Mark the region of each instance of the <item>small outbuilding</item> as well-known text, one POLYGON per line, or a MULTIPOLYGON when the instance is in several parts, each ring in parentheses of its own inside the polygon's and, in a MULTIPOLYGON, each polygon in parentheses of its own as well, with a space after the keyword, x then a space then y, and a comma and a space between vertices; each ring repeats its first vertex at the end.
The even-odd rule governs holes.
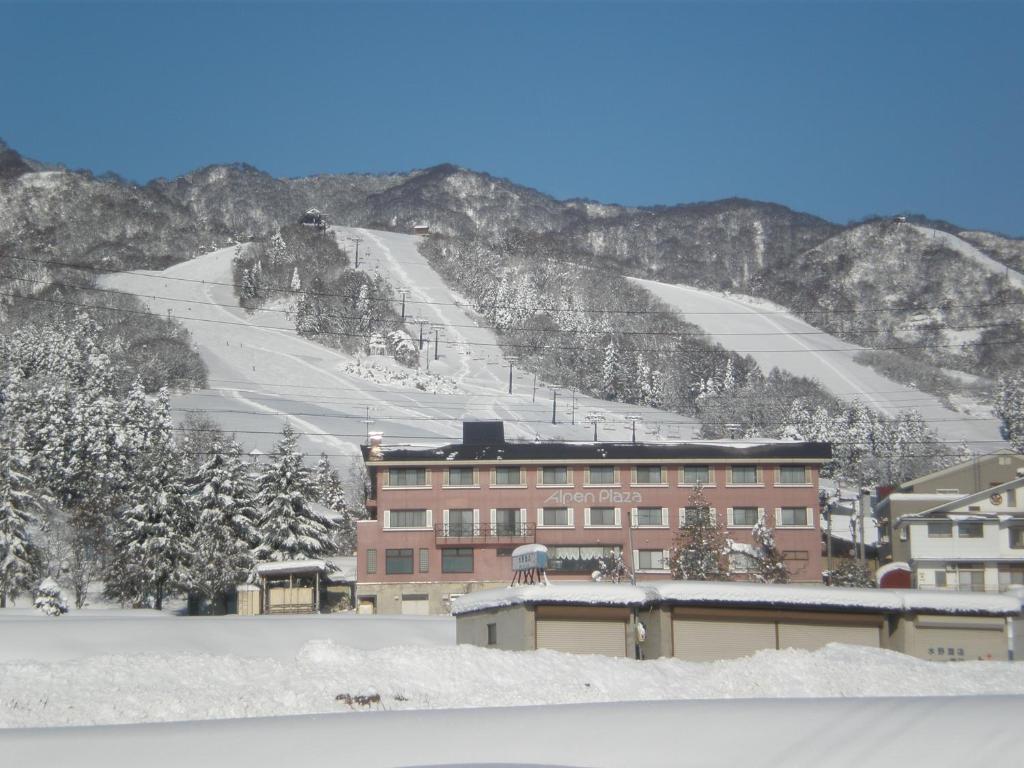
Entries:
POLYGON ((321 586, 329 565, 323 560, 308 559, 260 563, 256 565, 255 570, 261 592, 261 613, 319 613, 321 602, 321 586))
POLYGON ((430 234, 430 228, 429 224, 424 223, 420 223, 413 226, 413 235, 419 235, 424 236, 430 234))
POLYGON ((697 662, 743 657, 765 649, 795 648, 813 650, 834 642, 889 649, 932 660, 1012 659, 1009 624, 1022 608, 1017 600, 1005 596, 932 592, 718 582, 689 582, 679 581, 631 585, 579 582, 491 589, 466 595, 454 606, 458 642, 510 650, 546 649, 637 658, 673 657, 697 662))

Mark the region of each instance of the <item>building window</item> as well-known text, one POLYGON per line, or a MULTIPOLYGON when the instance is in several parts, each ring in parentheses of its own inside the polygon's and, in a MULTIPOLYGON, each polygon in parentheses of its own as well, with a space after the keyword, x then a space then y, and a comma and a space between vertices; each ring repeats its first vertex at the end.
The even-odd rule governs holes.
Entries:
POLYGON ((417 510, 390 510, 388 517, 388 523, 387 527, 390 529, 427 528, 427 511, 423 509, 417 510))
POLYGON ((758 484, 758 473, 756 465, 735 465, 730 468, 730 483, 734 485, 753 485, 758 484))
POLYGON ((805 507, 782 507, 779 512, 778 526, 809 526, 809 520, 808 509, 805 507))
POLYGON ((945 570, 938 570, 934 572, 935 585, 938 587, 944 588, 948 586, 947 581, 947 575, 945 570))
POLYGON ((541 525, 547 527, 567 527, 572 525, 570 510, 567 508, 543 508, 541 514, 541 525))
POLYGON ((522 485, 522 473, 520 467, 496 467, 494 470, 494 486, 518 486, 522 485))
POLYGON ((474 515, 474 509, 453 509, 448 511, 448 524, 447 535, 452 537, 469 536, 473 536, 475 532, 474 515))
POLYGON ((713 525, 715 522, 714 511, 706 507, 687 507, 682 510, 680 525, 682 527, 694 526, 704 522, 713 525))
POLYGON ((746 552, 733 551, 729 553, 729 562, 731 573, 740 574, 745 574, 755 572, 757 564, 754 556, 746 552))
POLYGON ((693 466, 684 466, 682 470, 682 483, 685 485, 707 485, 711 483, 711 470, 710 466, 704 465, 697 465, 693 466))
POLYGON ((786 561, 805 561, 809 560, 809 553, 805 550, 783 550, 783 559, 786 561))
POLYGON ((730 525, 734 527, 752 527, 757 524, 759 515, 757 507, 735 507, 732 511, 732 516, 730 525))
POLYGON ((446 548, 442 550, 442 573, 473 573, 473 548, 446 548))
POLYGON ((427 470, 424 468, 395 468, 393 467, 388 469, 388 487, 392 488, 405 487, 423 487, 427 485, 427 470))
POLYGON ((1008 529, 1009 535, 1010 547, 1014 549, 1024 549, 1024 527, 1014 527, 1008 529))
POLYGON ((514 550, 514 548, 510 547, 499 547, 496 551, 496 557, 511 557, 514 550))
POLYGON ((377 570, 377 549, 366 549, 366 570, 368 574, 376 574, 377 570))
POLYGON ((386 549, 385 574, 413 574, 413 549, 409 548, 403 549, 386 549))
POLYGON ((665 525, 663 509, 659 507, 637 507, 635 520, 638 527, 661 527, 665 525))
POLYGON ((664 550, 638 550, 638 561, 637 566, 639 570, 668 570, 668 565, 664 550))
POLYGON ((948 522, 932 522, 927 524, 927 533, 929 538, 952 538, 952 523, 948 522))
POLYGON ((496 623, 487 623, 487 646, 493 646, 497 644, 497 628, 496 623))
POLYGON ((568 468, 563 466, 557 467, 543 467, 541 470, 541 485, 567 485, 569 482, 569 477, 568 468))
POLYGON ((611 466, 592 466, 588 468, 588 484, 593 485, 611 485, 615 484, 615 467, 611 466))
POLYGON ((565 573, 590 574, 599 569, 602 558, 610 557, 621 552, 621 548, 616 546, 548 546, 548 572, 565 573))
POLYGON ((446 481, 446 485, 454 487, 468 487, 477 485, 475 471, 472 467, 452 467, 447 470, 446 481))
POLYGON ((589 513, 589 525, 595 527, 611 527, 615 526, 615 508, 611 507, 591 507, 589 513))
POLYGON ((419 573, 429 573, 429 549, 425 548, 421 548, 419 551, 419 573))
POLYGON ((805 466, 781 466, 779 470, 779 483, 783 485, 803 485, 808 484, 807 469, 805 466))
POLYGON ((503 508, 494 510, 494 520, 495 534, 499 536, 517 536, 524 535, 525 531, 524 519, 524 511, 518 508, 503 508))
POLYGON ((957 532, 958 538, 983 538, 983 524, 979 522, 966 522, 957 524, 957 532))
POLYGON ((642 485, 658 485, 664 483, 664 471, 662 466, 638 466, 634 468, 635 484, 642 485))

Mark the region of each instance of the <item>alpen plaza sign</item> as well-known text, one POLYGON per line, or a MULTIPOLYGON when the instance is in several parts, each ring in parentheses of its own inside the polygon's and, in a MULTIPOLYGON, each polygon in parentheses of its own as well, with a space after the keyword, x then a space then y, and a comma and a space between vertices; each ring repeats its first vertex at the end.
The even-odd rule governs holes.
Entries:
POLYGON ((592 506, 607 504, 638 504, 642 502, 641 494, 637 491, 626 492, 614 489, 601 489, 597 491, 577 491, 561 490, 553 492, 543 503, 550 505, 585 504, 592 506))

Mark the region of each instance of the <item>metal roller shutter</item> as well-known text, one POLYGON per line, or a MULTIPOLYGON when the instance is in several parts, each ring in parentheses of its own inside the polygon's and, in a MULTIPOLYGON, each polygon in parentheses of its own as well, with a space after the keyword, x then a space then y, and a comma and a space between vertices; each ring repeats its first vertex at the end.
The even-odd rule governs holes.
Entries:
POLYGON ((817 623, 806 623, 794 621, 779 621, 778 626, 780 648, 794 648, 810 650, 816 650, 831 642, 835 642, 874 647, 880 647, 880 632, 878 626, 817 623))
POLYGON ((677 658, 693 661, 708 661, 737 658, 751 655, 759 650, 776 648, 775 622, 749 620, 675 619, 673 623, 673 654, 677 658))
POLYGON ((618 657, 627 656, 626 641, 626 622, 619 620, 582 620, 538 619, 536 623, 536 647, 566 652, 596 654, 618 657))

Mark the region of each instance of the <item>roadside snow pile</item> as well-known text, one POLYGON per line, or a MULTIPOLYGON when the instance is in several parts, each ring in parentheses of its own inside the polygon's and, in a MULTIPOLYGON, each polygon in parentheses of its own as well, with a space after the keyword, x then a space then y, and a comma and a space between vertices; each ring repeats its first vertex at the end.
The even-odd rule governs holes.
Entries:
POLYGON ((0 665, 0 727, 87 725, 384 710, 410 710, 679 699, 1024 694, 1024 665, 998 662, 930 663, 888 651, 833 644, 815 652, 797 650, 763 651, 750 658, 702 664, 669 659, 645 661, 565 654, 551 651, 506 652, 469 646, 360 649, 320 640, 308 642, 292 660, 195 653, 96 656, 58 663, 12 662, 0 665))
POLYGON ((342 373, 359 377, 374 383, 386 385, 405 387, 433 394, 455 394, 460 391, 455 382, 446 377, 416 370, 409 371, 396 369, 382 362, 370 361, 365 363, 355 362, 344 363, 340 368, 342 373))

